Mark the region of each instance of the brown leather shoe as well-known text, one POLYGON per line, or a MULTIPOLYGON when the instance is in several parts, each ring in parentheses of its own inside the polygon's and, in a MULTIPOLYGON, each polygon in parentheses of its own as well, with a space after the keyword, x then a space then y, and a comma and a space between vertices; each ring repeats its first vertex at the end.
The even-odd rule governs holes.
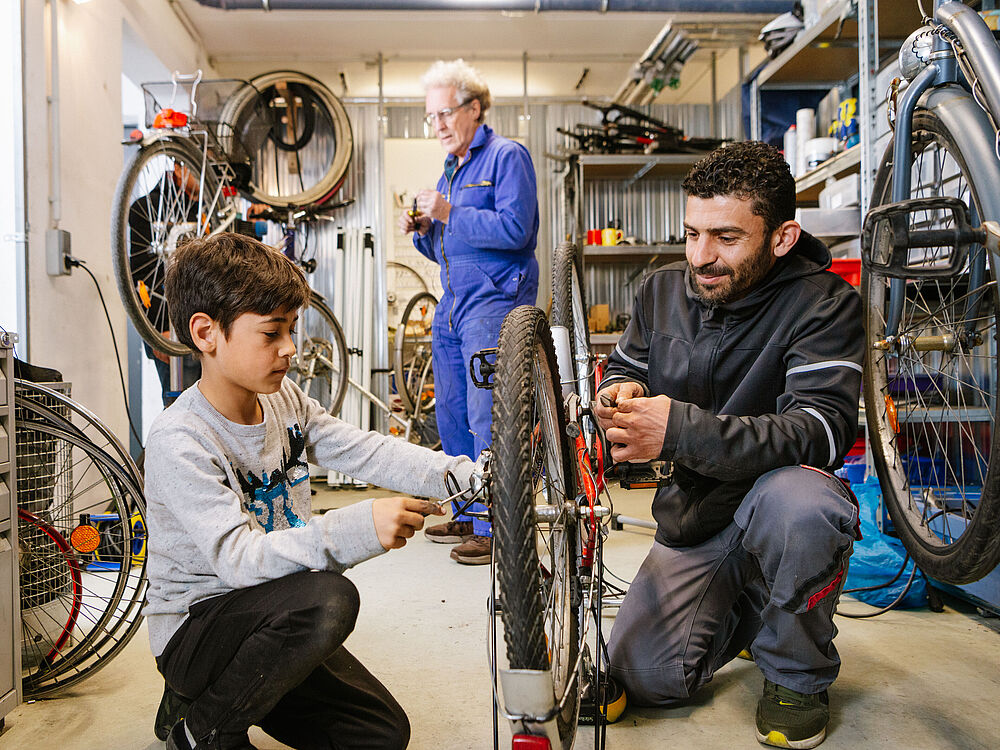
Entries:
POLYGON ((473 535, 473 523, 470 521, 448 521, 448 522, 427 527, 424 530, 424 534, 432 542, 454 544, 465 541, 473 535))
POLYGON ((451 558, 462 564, 471 565, 476 565, 489 564, 491 560, 491 548, 492 538, 475 535, 457 546, 450 553, 451 558))

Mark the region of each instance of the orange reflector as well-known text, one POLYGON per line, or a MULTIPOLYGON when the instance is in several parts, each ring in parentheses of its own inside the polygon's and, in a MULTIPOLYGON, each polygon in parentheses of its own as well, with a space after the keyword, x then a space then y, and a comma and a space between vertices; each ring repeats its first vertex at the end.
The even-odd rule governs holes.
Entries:
POLYGON ((70 534, 70 542, 74 549, 82 553, 92 553, 100 546, 100 534, 97 528, 92 525, 86 524, 75 527, 70 534))
POLYGON ((518 734, 513 736, 512 745, 512 750, 551 750, 551 745, 547 737, 518 734))
POLYGON ((129 138, 132 142, 137 142, 143 140, 143 132, 137 128, 130 131, 129 138))
POLYGON ((144 281, 141 280, 137 282, 137 291, 141 302, 146 310, 149 310, 151 306, 151 298, 147 287, 144 281))
POLYGON ((186 114, 169 108, 165 108, 155 115, 153 128, 176 128, 183 127, 187 124, 188 118, 186 114))
POLYGON ((894 434, 898 434, 899 428, 897 410, 894 401, 889 394, 885 395, 886 412, 889 422, 894 434))

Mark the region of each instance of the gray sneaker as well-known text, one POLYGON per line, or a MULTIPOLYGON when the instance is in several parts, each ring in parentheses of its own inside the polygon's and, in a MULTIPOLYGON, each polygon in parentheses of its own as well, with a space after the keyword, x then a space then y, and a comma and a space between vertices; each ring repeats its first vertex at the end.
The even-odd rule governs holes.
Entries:
POLYGON ((448 522, 427 527, 424 530, 424 535, 430 540, 437 543, 457 544, 464 541, 473 535, 473 523, 470 521, 450 521, 448 522))
POLYGON ((763 694, 758 703, 756 714, 756 726, 757 738, 762 744, 797 750, 805 750, 818 746, 825 738, 829 717, 828 696, 825 690, 817 694, 803 694, 776 684, 765 679, 763 694))

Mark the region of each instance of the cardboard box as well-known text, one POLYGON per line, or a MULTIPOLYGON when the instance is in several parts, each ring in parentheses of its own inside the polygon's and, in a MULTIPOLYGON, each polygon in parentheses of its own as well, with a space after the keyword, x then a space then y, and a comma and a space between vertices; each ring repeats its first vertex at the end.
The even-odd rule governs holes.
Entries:
POLYGON ((598 304, 590 307, 588 319, 588 324, 590 331, 600 333, 608 331, 610 324, 610 309, 609 304, 598 304))

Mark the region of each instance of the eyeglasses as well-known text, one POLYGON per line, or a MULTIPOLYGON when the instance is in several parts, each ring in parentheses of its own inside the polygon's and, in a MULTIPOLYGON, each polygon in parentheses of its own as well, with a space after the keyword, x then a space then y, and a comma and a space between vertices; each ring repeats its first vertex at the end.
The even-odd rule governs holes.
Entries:
POLYGON ((428 125, 433 125, 438 120, 442 120, 446 119, 450 121, 456 114, 459 110, 475 101, 475 99, 469 99, 460 104, 455 107, 442 109, 435 113, 434 112, 426 114, 423 121, 428 125))

